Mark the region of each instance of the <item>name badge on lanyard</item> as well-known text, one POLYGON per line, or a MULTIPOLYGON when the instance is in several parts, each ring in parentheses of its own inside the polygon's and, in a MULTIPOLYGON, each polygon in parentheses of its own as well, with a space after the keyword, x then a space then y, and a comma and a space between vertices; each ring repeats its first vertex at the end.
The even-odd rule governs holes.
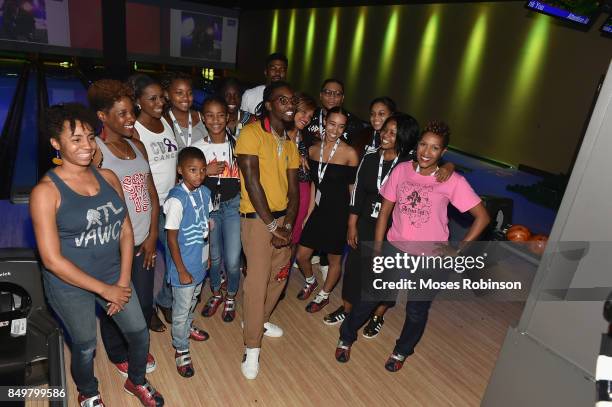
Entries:
MULTIPOLYGON (((394 159, 389 170, 383 179, 382 176, 382 170, 384 162, 384 152, 381 151, 381 154, 379 162, 377 178, 377 189, 380 193, 381 186, 382 187, 388 179, 394 167, 398 161, 398 156, 394 159)), ((372 208, 371 217, 377 219, 379 215, 381 207, 381 202, 377 201, 372 204, 372 208)))

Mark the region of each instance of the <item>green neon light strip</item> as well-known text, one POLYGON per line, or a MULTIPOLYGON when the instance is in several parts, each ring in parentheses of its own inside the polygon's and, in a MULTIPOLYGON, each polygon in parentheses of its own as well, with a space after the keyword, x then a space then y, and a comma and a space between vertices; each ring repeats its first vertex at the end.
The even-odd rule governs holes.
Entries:
POLYGON ((400 11, 399 6, 393 6, 392 11, 387 24, 387 28, 384 39, 380 60, 380 67, 378 71, 377 86, 378 93, 386 94, 387 92, 386 88, 388 83, 393 64, 393 58, 398 36, 399 17, 400 11))
POLYGON ((515 81, 510 100, 511 104, 511 111, 524 110, 529 108, 529 99, 537 79, 544 65, 545 55, 549 38, 549 30, 552 19, 544 15, 536 15, 535 20, 531 28, 521 52, 520 60, 515 73, 515 81))
POLYGON ((428 85, 432 68, 439 28, 439 6, 434 4, 432 13, 429 18, 425 28, 417 58, 417 65, 412 88, 408 90, 412 97, 412 101, 408 108, 415 109, 419 106, 423 105, 422 99, 424 92, 428 85))
POLYGON ((482 63, 483 52, 486 43, 487 23, 487 15, 488 9, 484 9, 479 15, 470 35, 462 60, 458 78, 456 82, 455 96, 453 106, 460 109, 466 107, 473 92, 475 86, 475 82, 478 77, 482 63))
POLYGON ((296 10, 292 8, 290 15, 287 39, 286 51, 286 55, 289 61, 293 61, 293 55, 295 35, 296 17, 296 10))
POLYGON ((307 30, 305 47, 304 52, 304 60, 302 72, 303 73, 302 80, 302 88, 307 89, 309 84, 307 82, 311 75, 311 70, 313 54, 314 44, 314 39, 316 16, 316 9, 312 8, 314 9, 310 9, 308 25, 307 30))
POLYGON ((279 10, 275 10, 274 12, 272 26, 270 41, 270 53, 276 52, 277 50, 277 39, 278 35, 279 17, 279 10))
POLYGON ((366 18, 367 8, 365 7, 360 7, 358 18, 353 37, 353 42, 350 56, 347 77, 347 83, 350 93, 352 93, 353 88, 358 79, 362 53, 363 49, 363 43, 365 35, 366 18))
POLYGON ((329 32, 327 40, 327 47, 325 61, 324 75, 327 79, 327 77, 331 76, 333 69, 333 65, 335 57, 335 52, 337 39, 338 23, 338 10, 336 7, 333 12, 332 19, 330 25, 329 32))

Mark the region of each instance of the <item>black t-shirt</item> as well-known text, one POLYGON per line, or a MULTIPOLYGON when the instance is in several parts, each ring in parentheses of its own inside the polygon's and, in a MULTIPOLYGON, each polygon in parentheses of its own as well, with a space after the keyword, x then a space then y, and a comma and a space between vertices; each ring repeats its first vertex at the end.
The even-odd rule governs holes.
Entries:
MULTIPOLYGON (((355 214, 362 218, 368 219, 375 223, 377 218, 372 216, 373 213, 378 213, 382 199, 377 186, 378 171, 380 162, 380 156, 379 151, 373 151, 366 154, 363 158, 358 168, 351 198, 350 207, 350 213, 355 214)), ((381 176, 381 183, 390 171, 393 161, 383 161, 381 176)), ((409 161, 415 157, 412 153, 407 156, 399 159, 396 165, 400 162, 409 161)))

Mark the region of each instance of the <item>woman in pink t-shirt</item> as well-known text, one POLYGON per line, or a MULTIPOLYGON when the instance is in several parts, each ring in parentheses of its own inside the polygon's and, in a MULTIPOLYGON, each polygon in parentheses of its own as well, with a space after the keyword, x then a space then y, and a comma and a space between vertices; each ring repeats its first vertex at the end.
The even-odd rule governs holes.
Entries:
MULTIPOLYGON (((439 162, 449 143, 450 129, 444 122, 434 121, 427 124, 417 144, 416 161, 405 162, 397 165, 380 191, 383 200, 376 226, 375 242, 383 242, 389 218, 392 214, 392 225, 387 234, 387 240, 397 247, 401 247, 403 242, 447 242, 449 236, 447 210, 449 202, 461 212, 469 211, 475 220, 461 242, 475 241, 489 222, 490 218, 479 197, 461 175, 454 173, 445 183, 439 183, 435 178, 439 162)), ((406 317, 402 331, 396 343, 395 348, 385 364, 385 369, 394 372, 402 368, 405 358, 413 353, 425 330, 431 301, 409 301, 406 305, 406 317)), ((352 310, 340 328, 340 336, 335 355, 338 362, 348 362, 350 355, 350 347, 357 337, 357 331, 366 321, 379 302, 362 302, 353 306, 352 310)), ((419 247, 413 254, 419 254, 423 250, 419 247)))

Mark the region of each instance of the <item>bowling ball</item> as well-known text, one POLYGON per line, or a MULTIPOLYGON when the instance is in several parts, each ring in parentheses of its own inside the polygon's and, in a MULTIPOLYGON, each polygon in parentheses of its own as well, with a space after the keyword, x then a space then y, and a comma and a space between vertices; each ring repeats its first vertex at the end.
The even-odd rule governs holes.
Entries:
POLYGON ((531 233, 528 228, 522 225, 514 225, 507 231, 506 236, 509 241, 523 242, 528 241, 531 236, 531 233))
POLYGON ((535 254, 540 255, 542 255, 545 249, 548 240, 548 236, 539 234, 531 237, 528 246, 530 251, 535 254))

